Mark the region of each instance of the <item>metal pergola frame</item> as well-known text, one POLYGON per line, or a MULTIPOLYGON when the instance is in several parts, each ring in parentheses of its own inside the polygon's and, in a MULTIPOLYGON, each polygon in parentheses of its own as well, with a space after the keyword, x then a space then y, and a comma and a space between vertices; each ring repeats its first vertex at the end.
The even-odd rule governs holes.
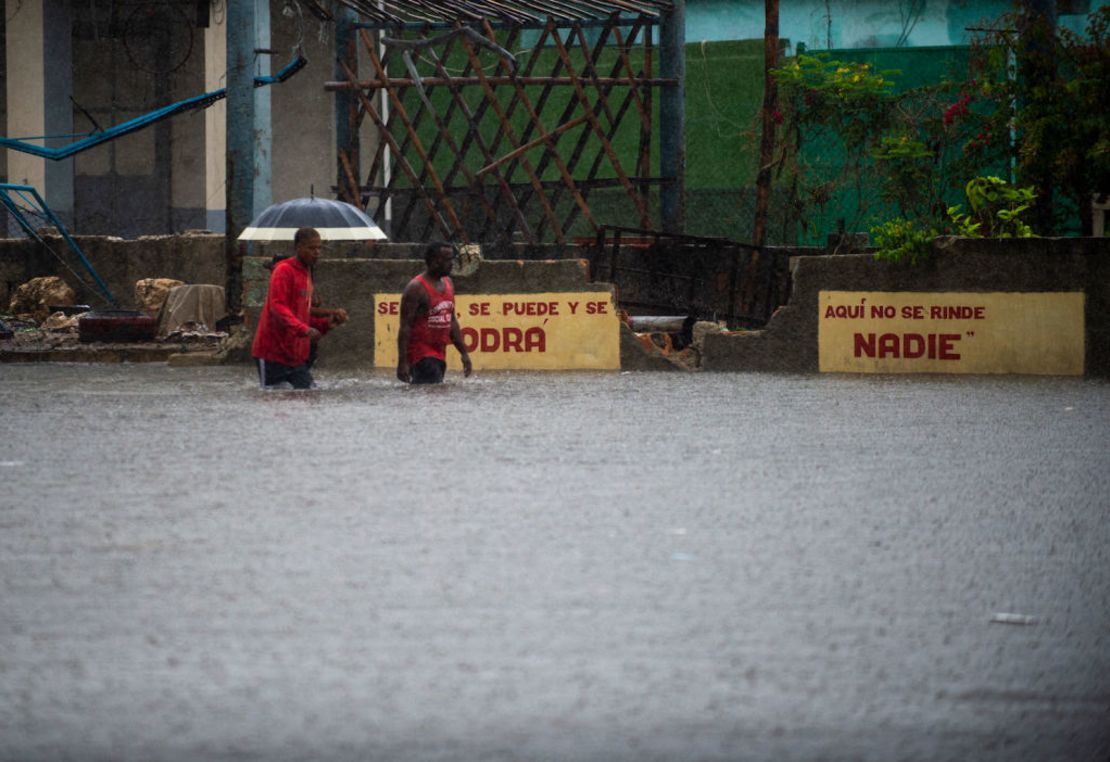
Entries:
MULTIPOLYGON (((365 21, 358 26, 371 29, 433 29, 452 28, 456 24, 490 23, 495 29, 520 28, 543 28, 550 20, 562 25, 577 22, 590 24, 603 23, 614 14, 637 16, 658 17, 674 8, 673 0, 337 0, 340 4, 359 14, 365 21)), ((312 3, 322 15, 328 12, 318 4, 312 3)))
MULTIPOLYGON (((668 3, 598 1, 557 3, 534 0, 530 14, 447 23, 442 17, 430 17, 421 23, 395 16, 354 24, 373 77, 359 80, 351 63, 339 63, 344 80, 328 82, 326 88, 349 96, 346 135, 353 136, 368 118, 379 136, 365 181, 360 183, 357 139, 339 143, 338 197, 370 210, 380 222, 387 207, 394 210, 390 234, 393 239, 426 240, 430 234, 463 242, 507 239, 565 244, 580 216, 595 234, 600 226, 587 199, 598 188, 622 188, 639 225, 652 228, 650 188, 674 186, 676 177, 652 172, 653 102, 656 90, 681 87, 678 77, 654 76, 655 33, 668 3), (627 122, 639 131, 636 156, 619 156, 612 143, 627 122), (540 32, 523 62, 509 53, 526 28, 540 32), (561 5, 563 14, 538 22, 539 7, 548 10, 561 5), (536 72, 545 52, 555 55, 551 72, 536 72), (559 88, 567 94, 564 108, 547 108, 559 88), (452 55, 462 56, 463 70, 450 72, 445 65, 452 55), (606 71, 598 70, 604 51, 616 54, 606 71), (587 16, 566 21, 568 8, 587 16), (494 63, 479 58, 489 50, 498 57, 494 63), (373 40, 370 29, 384 30, 373 40)), ((522 3, 435 3, 444 15, 460 6, 510 6, 522 3)))

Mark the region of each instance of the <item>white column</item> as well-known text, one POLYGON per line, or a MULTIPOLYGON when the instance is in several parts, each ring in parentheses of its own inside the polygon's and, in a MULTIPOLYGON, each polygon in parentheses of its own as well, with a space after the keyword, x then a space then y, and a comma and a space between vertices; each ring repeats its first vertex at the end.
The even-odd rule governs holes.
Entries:
MULTIPOLYGON (((205 139, 206 173, 205 192, 206 228, 215 232, 224 232, 226 225, 226 100, 220 100, 205 110, 205 139)), ((214 9, 204 35, 205 73, 205 91, 209 92, 227 87, 226 72, 227 65, 226 12, 221 4, 219 14, 214 9)))
MULTIPOLYGON (((34 140, 40 145, 56 147, 72 142, 73 123, 71 102, 72 74, 71 22, 65 0, 6 0, 7 137, 38 138, 49 135, 58 137, 34 140)), ((22 152, 9 150, 7 160, 9 182, 31 185, 37 189, 57 216, 68 226, 73 223, 73 158, 57 161, 39 158, 22 152)))

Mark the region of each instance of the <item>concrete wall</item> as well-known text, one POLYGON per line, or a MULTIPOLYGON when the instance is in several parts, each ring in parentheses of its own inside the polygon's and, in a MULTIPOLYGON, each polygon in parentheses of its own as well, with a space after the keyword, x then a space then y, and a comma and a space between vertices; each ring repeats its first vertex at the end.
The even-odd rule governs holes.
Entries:
MULTIPOLYGON (((315 287, 324 307, 344 307, 349 313, 349 323, 329 333, 321 342, 319 367, 373 366, 374 327, 373 298, 374 293, 400 293, 412 277, 423 271, 424 261, 413 259, 402 260, 347 258, 343 259, 320 259, 315 268, 315 287)), ((583 260, 552 260, 548 261, 482 261, 471 275, 457 274, 453 277, 458 294, 520 294, 550 292, 595 292, 608 298, 613 293, 610 284, 588 282, 587 262, 583 260)), ((271 260, 263 257, 247 257, 244 264, 245 303, 248 328, 257 325, 259 312, 264 302, 270 274, 266 266, 271 260)))
MULTIPOLYGON (((918 267, 877 262, 871 255, 799 256, 792 259, 793 289, 789 302, 778 310, 764 331, 705 336, 703 367, 711 371, 818 372, 818 295, 821 290, 947 292, 1050 292, 1083 291, 1086 295, 1086 373, 1110 377, 1110 239, 1081 239, 939 239, 931 261, 918 267)), ((417 245, 380 244, 372 253, 348 243, 328 244, 317 268, 317 288, 326 305, 346 307, 353 321, 327 338, 321 362, 326 365, 361 365, 371 363, 373 342, 372 293, 398 292, 422 268, 417 245), (380 258, 381 253, 410 259, 380 258)), ((122 303, 132 306, 134 281, 149 277, 170 277, 190 283, 224 284, 223 236, 197 234, 124 240, 101 237, 78 237, 78 244, 122 303)), ((612 292, 610 283, 589 283, 584 260, 483 260, 475 273, 456 277, 459 294, 583 291, 612 292)), ((32 242, 0 240, 0 311, 6 308, 13 289, 36 275, 59 275, 78 291, 78 299, 98 307, 103 303, 51 254, 32 242)), ((245 260, 244 271, 248 325, 254 325, 268 285, 270 255, 289 252, 291 246, 275 244, 245 260)), ((632 352, 636 342, 622 342, 622 367, 638 367, 632 352)), ((88 281, 58 237, 48 241, 88 281)))
MULTIPOLYGON (((134 284, 139 279, 156 277, 177 279, 187 283, 225 285, 223 237, 218 235, 191 234, 176 236, 150 236, 129 240, 100 236, 76 236, 75 241, 122 306, 134 308, 134 284)), ((58 236, 47 236, 50 252, 34 241, 10 239, 0 241, 0 311, 5 311, 15 288, 34 277, 50 275, 61 277, 76 291, 78 302, 97 307, 105 307, 105 301, 93 287, 93 280, 79 264, 79 260, 58 236)))
MULTIPOLYGON (((75 240, 98 273, 122 303, 131 306, 134 282, 140 278, 157 277, 175 278, 190 283, 225 284, 223 236, 199 232, 178 235, 148 236, 132 239, 101 236, 75 236, 75 240)), ((61 277, 75 289, 81 302, 102 307, 102 300, 81 281, 91 285, 92 280, 59 236, 48 236, 46 240, 54 254, 32 241, 17 239, 0 239, 0 313, 5 310, 15 288, 34 277, 50 275, 61 277)), ((354 242, 325 243, 323 259, 421 260, 424 243, 375 242, 372 246, 354 242)), ((483 253, 483 257, 511 259, 515 267, 523 260, 537 260, 555 257, 556 247, 508 246, 502 249, 483 253)), ((246 261, 267 261, 274 255, 286 256, 292 253, 291 242, 253 243, 253 256, 246 261)))
MULTIPOLYGON (((172 118, 83 152, 75 157, 75 214, 73 230, 85 234, 109 234, 129 236, 204 227, 204 118, 201 110, 172 118)), ((197 28, 193 8, 166 6, 153 16, 136 7, 120 7, 115 14, 89 7, 75 7, 73 19, 73 91, 75 100, 101 127, 108 128, 175 101, 204 91, 203 30, 197 28)), ((94 129, 88 116, 74 110, 75 133, 94 129)))
POLYGON ((793 292, 787 305, 779 309, 763 331, 705 336, 703 368, 712 371, 819 372, 819 294, 820 290, 942 292, 1057 292, 1080 291, 1086 292, 1086 334, 1085 363, 1087 375, 1110 376, 1110 239, 937 239, 931 259, 919 267, 878 262, 871 255, 805 256, 793 260, 793 292))

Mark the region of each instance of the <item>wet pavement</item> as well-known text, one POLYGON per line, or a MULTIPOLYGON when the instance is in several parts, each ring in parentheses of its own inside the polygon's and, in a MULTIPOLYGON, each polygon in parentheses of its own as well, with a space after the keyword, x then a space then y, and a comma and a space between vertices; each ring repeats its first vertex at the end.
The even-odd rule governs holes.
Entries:
POLYGON ((1083 379, 788 376, 735 374, 484 374, 436 388, 404 388, 385 374, 319 373, 320 390, 263 393, 247 368, 169 368, 164 366, 4 365, 0 378, 0 760, 1110 760, 1110 382, 1083 379))

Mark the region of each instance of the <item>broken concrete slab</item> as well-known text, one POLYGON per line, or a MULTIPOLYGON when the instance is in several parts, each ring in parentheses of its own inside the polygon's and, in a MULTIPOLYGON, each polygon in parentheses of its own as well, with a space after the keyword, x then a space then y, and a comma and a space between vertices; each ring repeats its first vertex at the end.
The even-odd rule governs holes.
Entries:
POLYGON ((51 306, 60 305, 73 305, 76 300, 75 292, 62 278, 55 276, 44 276, 34 278, 19 286, 13 294, 8 309, 11 314, 31 319, 37 322, 42 322, 52 313, 51 306))

